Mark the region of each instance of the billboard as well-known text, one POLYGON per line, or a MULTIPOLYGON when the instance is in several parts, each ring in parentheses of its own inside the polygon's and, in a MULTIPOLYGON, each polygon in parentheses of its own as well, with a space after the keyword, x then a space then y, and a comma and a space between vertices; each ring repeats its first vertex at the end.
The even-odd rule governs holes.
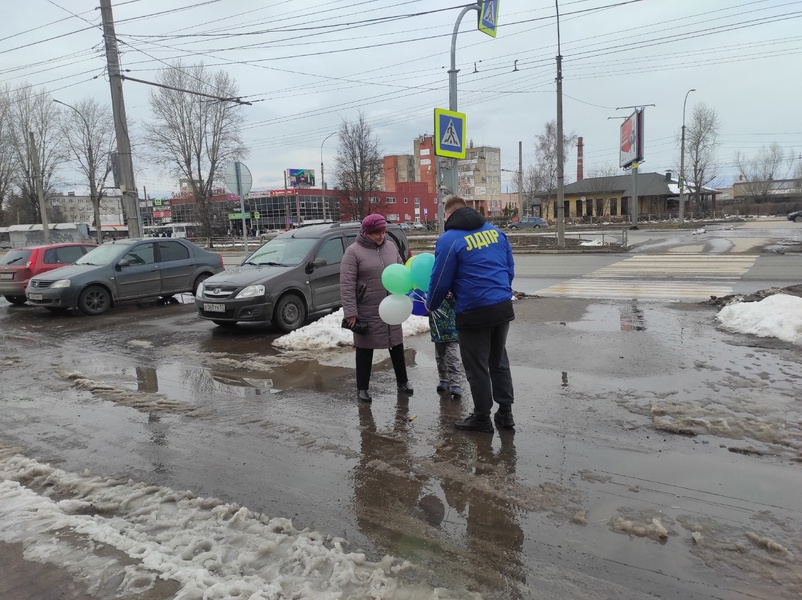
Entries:
POLYGON ((641 109, 636 111, 625 120, 621 126, 620 131, 620 167, 624 168, 629 167, 632 163, 642 161, 643 159, 643 110, 641 109))
POLYGON ((314 170, 308 169, 288 169, 286 173, 287 185, 291 187, 313 187, 315 184, 315 174, 314 170))

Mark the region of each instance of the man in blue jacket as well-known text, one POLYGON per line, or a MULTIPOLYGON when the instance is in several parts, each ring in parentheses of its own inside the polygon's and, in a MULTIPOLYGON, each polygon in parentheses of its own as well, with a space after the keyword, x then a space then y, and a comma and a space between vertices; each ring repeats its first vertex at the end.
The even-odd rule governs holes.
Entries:
POLYGON ((461 358, 472 393, 474 413, 454 423, 457 429, 492 433, 494 429, 490 416, 494 401, 499 405, 493 419, 499 428, 512 429, 515 425, 511 410, 514 396, 510 367, 506 351, 506 342, 510 321, 514 320, 511 283, 514 277, 514 265, 511 247, 505 234, 487 222, 479 212, 467 206, 464 200, 457 196, 450 196, 444 201, 445 230, 436 243, 435 258, 428 294, 429 310, 436 311, 450 290, 456 299, 455 312, 461 358))

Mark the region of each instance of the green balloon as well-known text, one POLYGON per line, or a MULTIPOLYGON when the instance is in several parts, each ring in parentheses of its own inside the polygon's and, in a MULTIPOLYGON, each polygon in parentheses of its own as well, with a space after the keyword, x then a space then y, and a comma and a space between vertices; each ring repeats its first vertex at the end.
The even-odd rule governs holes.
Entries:
POLYGON ((413 284, 410 270, 401 264, 393 264, 388 266, 383 270, 381 278, 382 283, 386 290, 395 294, 406 294, 413 289, 413 284))
POLYGON ((411 264, 409 269, 411 274, 413 284, 422 291, 428 292, 431 275, 435 260, 434 254, 429 253, 423 253, 415 256, 415 260, 411 264))

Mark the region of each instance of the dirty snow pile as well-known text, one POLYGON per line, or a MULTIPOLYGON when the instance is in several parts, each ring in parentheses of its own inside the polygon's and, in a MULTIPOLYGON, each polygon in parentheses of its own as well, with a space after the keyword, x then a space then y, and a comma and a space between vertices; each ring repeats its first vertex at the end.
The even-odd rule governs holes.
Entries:
POLYGON ((387 555, 373 562, 343 539, 308 529, 299 530, 287 518, 274 518, 212 498, 198 497, 188 491, 69 472, 32 460, 0 445, 0 542, 24 545, 26 560, 59 565, 85 577, 93 597, 131 599, 141 597, 167 579, 179 588, 175 600, 228 600, 235 598, 252 600, 276 600, 280 598, 331 600, 346 598, 398 600, 453 600, 477 597, 465 591, 433 587, 423 581, 425 575, 405 560, 387 555))
POLYGON ((586 246, 590 247, 591 246, 595 247, 599 246, 603 246, 604 244, 601 238, 595 238, 594 240, 586 241, 581 242, 579 245, 582 246, 586 246))
POLYGON ((793 295, 783 294, 774 294, 758 302, 744 302, 732 304, 725 307, 718 313, 717 319, 725 329, 765 337, 773 337, 796 344, 802 345, 802 298, 793 295))
MULTIPOLYGON (((344 315, 342 307, 341 309, 275 340, 272 345, 287 350, 313 350, 332 349, 338 347, 353 347, 353 336, 352 332, 340 326, 344 315)), ((412 315, 402 323, 403 335, 407 337, 430 331, 428 317, 412 315)))

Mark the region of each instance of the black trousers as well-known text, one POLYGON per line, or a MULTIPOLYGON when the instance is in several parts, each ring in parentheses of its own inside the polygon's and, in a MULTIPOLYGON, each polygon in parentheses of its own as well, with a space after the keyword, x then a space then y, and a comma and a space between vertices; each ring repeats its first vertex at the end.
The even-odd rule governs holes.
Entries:
MULTIPOLYGON (((356 348, 356 377, 358 390, 368 390, 370 381, 374 350, 363 348, 356 348)), ((390 347, 389 352, 398 385, 408 382, 403 343, 390 347)))
POLYGON ((502 410, 510 410, 514 399, 513 385, 508 357, 506 351, 506 341, 509 328, 509 321, 498 325, 464 329, 458 329, 459 346, 465 374, 470 386, 474 404, 474 413, 480 416, 489 416, 495 401, 502 410))

